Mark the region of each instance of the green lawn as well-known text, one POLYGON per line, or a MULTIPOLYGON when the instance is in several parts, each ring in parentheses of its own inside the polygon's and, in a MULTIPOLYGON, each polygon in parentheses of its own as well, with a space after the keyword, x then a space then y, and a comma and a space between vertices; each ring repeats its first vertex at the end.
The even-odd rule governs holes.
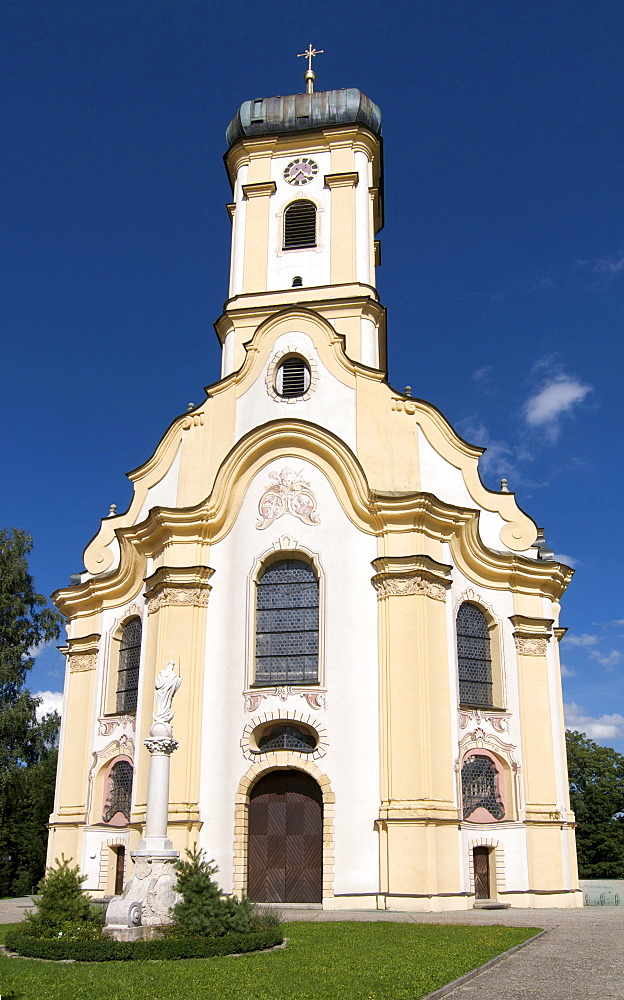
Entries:
MULTIPOLYGON (((193 1000, 381 1000, 416 1000, 536 933, 536 929, 495 926, 474 927, 383 922, 357 922, 315 923, 300 922, 283 925, 290 941, 285 949, 245 956, 163 962, 65 964, 0 956, 0 995, 3 1000, 193 1000)), ((0 941, 8 928, 0 926, 0 941)))

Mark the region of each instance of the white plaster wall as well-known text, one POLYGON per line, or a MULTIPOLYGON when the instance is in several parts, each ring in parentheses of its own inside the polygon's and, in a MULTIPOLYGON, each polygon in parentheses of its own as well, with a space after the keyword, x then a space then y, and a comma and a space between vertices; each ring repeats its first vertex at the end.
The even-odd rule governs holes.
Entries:
POLYGON ((371 560, 376 556, 376 540, 355 528, 344 513, 328 480, 314 464, 286 455, 266 466, 252 481, 235 524, 226 538, 211 547, 210 562, 215 571, 208 611, 201 782, 202 845, 220 866, 220 882, 227 891, 232 885, 235 798, 240 781, 252 764, 243 755, 239 742, 246 724, 261 713, 282 710, 307 712, 325 725, 329 742, 328 752, 315 763, 328 777, 336 797, 335 892, 376 892, 378 885, 378 842, 373 826, 379 807, 379 752, 377 652, 377 599, 371 583, 371 560), (289 536, 317 555, 324 574, 324 598, 322 614, 327 705, 323 711, 312 711, 297 690, 284 702, 274 697, 265 699, 253 715, 243 710, 249 636, 248 580, 257 560, 279 543, 280 536, 289 536), (307 525, 288 513, 263 530, 257 530, 258 504, 273 471, 280 472, 285 466, 301 472, 318 500, 319 525, 307 525))
POLYGON ((463 880, 462 891, 471 892, 470 875, 470 843, 478 839, 493 840, 503 847, 505 879, 503 886, 498 886, 499 890, 523 892, 529 889, 528 857, 527 853, 526 832, 523 826, 517 825, 475 824, 470 826, 467 824, 462 827, 460 834, 463 880))
POLYGON ((330 284, 331 191, 324 186, 324 176, 331 170, 331 154, 327 152, 317 154, 304 152, 295 155, 273 157, 271 168, 271 179, 275 182, 277 190, 271 198, 269 224, 269 248, 267 274, 267 290, 291 288, 293 276, 301 276, 304 287, 330 284), (317 205, 317 247, 304 250, 283 250, 283 212, 290 203, 298 199, 312 200, 317 205), (291 161, 307 155, 316 162, 319 168, 313 180, 299 188, 289 184, 283 178, 283 171, 291 161))
POLYGON ((466 486, 461 470, 447 462, 433 447, 429 442, 421 428, 417 426, 420 471, 421 475, 421 489, 426 492, 430 492, 446 503, 479 510, 479 531, 483 544, 494 550, 510 551, 500 539, 500 532, 506 523, 498 513, 484 510, 476 502, 471 496, 466 486))
POLYGON ((236 435, 238 439, 252 429, 268 421, 280 419, 299 419, 317 423, 344 440, 356 452, 356 401, 355 390, 346 386, 332 375, 323 365, 311 338, 305 334, 294 331, 278 337, 269 355, 267 364, 250 387, 237 401, 236 435), (318 373, 318 382, 309 399, 276 400, 267 392, 266 377, 276 353, 292 348, 300 352, 303 356, 312 359, 318 373))
POLYGON ((147 516, 150 510, 156 506, 167 507, 174 507, 177 502, 177 495, 181 448, 178 447, 175 457, 168 470, 160 481, 148 489, 146 496, 135 523, 141 523, 147 516))

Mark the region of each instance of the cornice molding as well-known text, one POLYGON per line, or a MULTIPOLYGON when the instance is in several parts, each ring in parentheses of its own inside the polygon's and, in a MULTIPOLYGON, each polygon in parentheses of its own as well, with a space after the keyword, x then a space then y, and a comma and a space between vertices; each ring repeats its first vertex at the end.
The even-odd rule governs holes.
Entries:
POLYGON ((242 186, 243 195, 246 199, 262 197, 269 197, 275 193, 277 189, 277 184, 273 181, 264 181, 255 183, 247 184, 242 186))
POLYGON ((355 188, 359 180, 359 176, 357 172, 346 172, 329 174, 324 176, 324 185, 331 190, 338 188, 355 188))

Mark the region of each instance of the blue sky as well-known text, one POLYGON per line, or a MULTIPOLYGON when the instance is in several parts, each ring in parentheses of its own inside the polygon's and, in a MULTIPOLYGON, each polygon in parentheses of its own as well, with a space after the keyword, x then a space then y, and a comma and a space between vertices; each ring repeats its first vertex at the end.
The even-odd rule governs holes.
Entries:
MULTIPOLYGON (((584 2, 476 0, 297 4, 179 0, 5 0, 0 8, 0 73, 5 104, 2 174, 2 323, 0 524, 30 530, 36 546, 30 563, 39 590, 49 594, 82 567, 82 551, 112 502, 124 510, 131 494, 124 473, 146 460, 171 420, 219 376, 219 350, 212 326, 227 294, 229 189, 222 163, 225 128, 242 100, 302 90, 303 51, 310 41, 326 51, 316 60, 317 89, 358 86, 383 108, 386 216, 378 287, 388 313, 390 383, 435 403, 465 438, 489 448, 481 464, 483 480, 495 488, 503 475, 556 551, 577 569, 563 606, 562 623, 571 629, 561 647, 569 724, 624 752, 622 549, 622 341, 624 313, 624 119, 622 46, 624 5, 618 0, 584 2)), ((43 649, 30 682, 34 690, 58 692, 62 684, 60 653, 43 649)))

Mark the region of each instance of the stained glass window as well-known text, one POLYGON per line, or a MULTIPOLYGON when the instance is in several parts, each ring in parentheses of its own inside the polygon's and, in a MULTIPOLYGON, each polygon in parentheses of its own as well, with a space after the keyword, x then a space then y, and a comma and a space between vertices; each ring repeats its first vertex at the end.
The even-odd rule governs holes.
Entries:
POLYGON ((119 654, 118 681, 116 697, 116 713, 131 713, 136 711, 137 703, 142 626, 140 618, 133 618, 124 626, 121 641, 119 654))
POLYGON ((493 707, 492 682, 492 670, 488 622, 481 610, 472 603, 464 602, 459 609, 456 621, 460 704, 482 707, 493 707))
POLYGON ((312 565, 300 560, 288 559, 270 564, 258 580, 257 588, 256 647, 255 685, 268 685, 316 683, 318 679, 318 646, 319 590, 318 580, 312 565))
POLYGON ((133 779, 133 767, 128 761, 121 761, 112 768, 110 775, 110 786, 107 807, 103 815, 103 820, 108 823, 116 813, 121 812, 129 822, 130 820, 131 803, 133 779))
POLYGON ((501 820, 504 815, 504 807, 497 790, 497 771, 492 759, 483 755, 470 755, 464 762, 461 773, 463 818, 467 819, 477 808, 482 807, 489 811, 496 820, 501 820))

